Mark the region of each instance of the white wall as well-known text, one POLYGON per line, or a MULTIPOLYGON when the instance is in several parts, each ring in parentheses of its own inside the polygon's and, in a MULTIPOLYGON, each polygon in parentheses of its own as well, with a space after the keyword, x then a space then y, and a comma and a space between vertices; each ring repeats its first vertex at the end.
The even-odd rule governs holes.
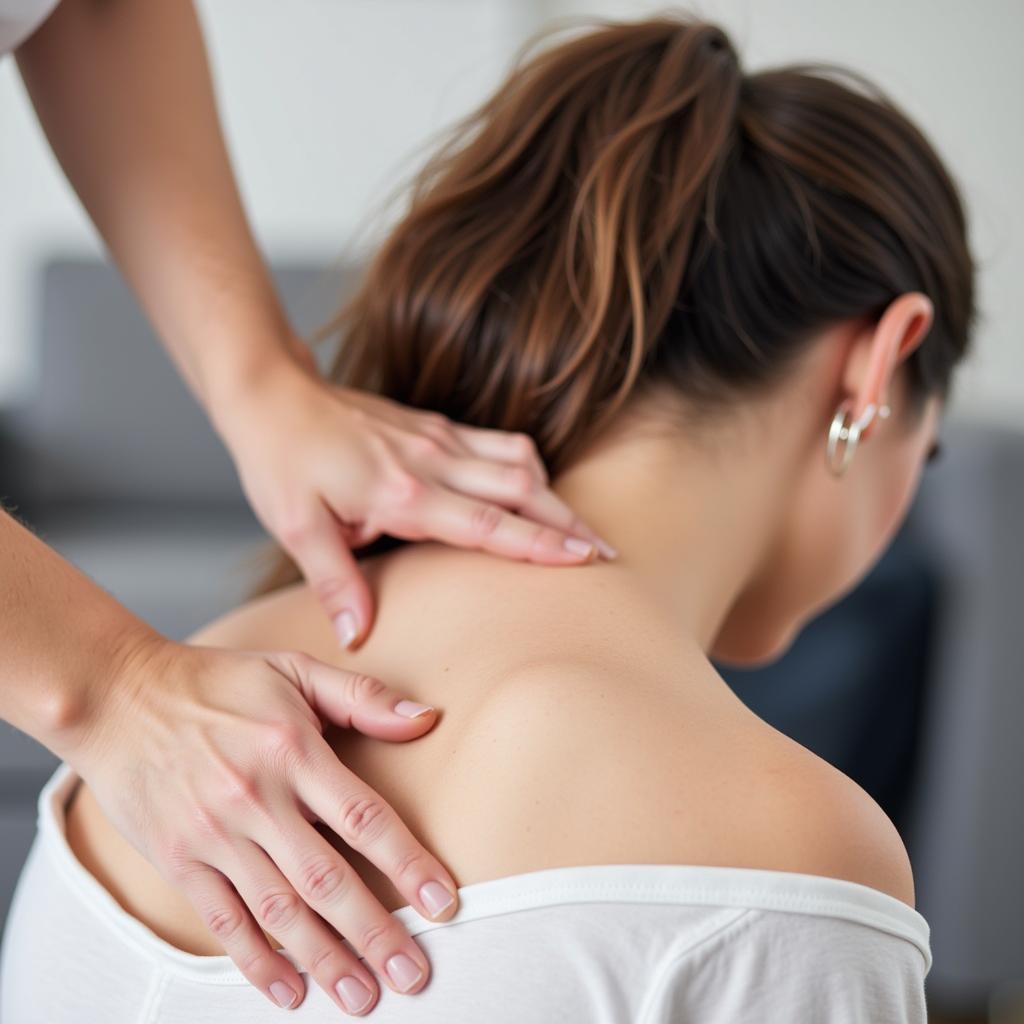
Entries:
MULTIPOLYGON (((342 254, 355 229, 365 223, 368 208, 381 201, 415 164, 411 157, 434 134, 484 98, 502 76, 516 48, 536 25, 533 5, 512 0, 238 0, 199 0, 228 141, 246 204, 263 248, 272 256, 311 255, 332 259, 342 254)), ((60 171, 33 116, 12 59, 0 59, 0 404, 26 393, 35 367, 29 340, 36 296, 31 291, 39 265, 51 252, 101 253, 95 233, 60 171)))
MULTIPOLYGON (((312 254, 332 258, 342 252, 368 211, 415 162, 409 158, 437 130, 466 110, 499 80, 515 48, 544 18, 566 15, 636 16, 667 5, 630 0, 291 0, 200 0, 229 141, 249 211, 262 244, 271 255, 312 254)), ((958 406, 972 415, 1024 422, 1024 318, 1013 299, 1024 260, 1024 203, 1018 183, 1024 158, 1024 68, 1016 52, 1024 33, 1024 5, 1015 0, 980 0, 972 5, 945 0, 865 0, 857 4, 794 0, 706 0, 695 9, 729 29, 749 68, 798 59, 840 60, 876 78, 920 122, 953 169, 968 201, 974 246, 981 268, 979 344, 957 395, 958 406)), ((29 338, 35 269, 53 251, 98 251, 95 238, 36 127, 11 60, 3 60, 0 71, 0 402, 27 391, 33 367, 29 338)))

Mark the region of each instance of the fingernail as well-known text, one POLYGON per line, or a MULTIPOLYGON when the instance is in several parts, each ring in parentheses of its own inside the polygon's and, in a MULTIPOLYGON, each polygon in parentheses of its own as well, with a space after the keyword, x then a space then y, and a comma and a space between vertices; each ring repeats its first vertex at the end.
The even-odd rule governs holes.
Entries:
POLYGON ((564 548, 571 553, 589 558, 594 553, 594 546, 591 542, 575 537, 569 537, 564 540, 564 548))
POLYGON ((429 881, 420 888, 419 895, 430 916, 435 917, 442 913, 455 902, 455 897, 446 886, 436 881, 429 881))
POLYGON ((404 717, 411 718, 415 718, 435 709, 431 707, 412 701, 403 699, 396 704, 394 708, 394 712, 404 717))
POLYGON ((385 966, 389 977, 400 992, 405 992, 412 988, 422 977, 423 972, 407 954, 396 954, 387 961, 385 966))
POLYGON ((335 989, 345 1009, 351 1013, 357 1013, 366 1008, 373 999, 373 993, 363 982, 352 976, 345 976, 336 984, 335 989))
POLYGON ((599 538, 596 542, 599 551, 603 557, 610 560, 616 558, 618 555, 618 550, 603 540, 599 538))
POLYGON ((286 983, 282 981, 276 981, 270 984, 270 991, 274 999, 281 1008, 289 1008, 294 1005, 299 995, 286 983))
POLYGON ((350 609, 345 609, 334 618, 333 623, 338 640, 342 648, 348 648, 355 639, 358 633, 358 624, 354 614, 350 609))

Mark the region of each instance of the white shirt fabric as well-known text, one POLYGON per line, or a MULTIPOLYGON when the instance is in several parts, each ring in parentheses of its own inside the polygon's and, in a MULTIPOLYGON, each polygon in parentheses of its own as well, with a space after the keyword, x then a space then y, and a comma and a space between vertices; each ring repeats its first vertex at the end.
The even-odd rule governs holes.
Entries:
POLYGON ((57 5, 60 0, 0 0, 0 56, 14 49, 30 35, 41 24, 57 5))
MULTIPOLYGON (((398 995, 381 983, 381 997, 369 1017, 378 1024, 753 1024, 926 1024, 924 980, 931 965, 928 924, 918 912, 888 894, 849 881, 781 871, 667 864, 616 864, 545 869, 463 886, 457 916, 442 924, 425 921, 409 906, 394 912, 421 944, 433 967, 427 987, 415 996, 398 995)), ((0 954, 0 1021, 11 1024, 276 1024, 282 1021, 332 1023, 346 1017, 303 971, 308 993, 299 1009, 283 1012, 252 988, 227 956, 201 957, 173 948, 126 912, 76 858, 65 840, 64 809, 79 777, 62 764, 40 793, 38 831, 17 887, 0 954)))

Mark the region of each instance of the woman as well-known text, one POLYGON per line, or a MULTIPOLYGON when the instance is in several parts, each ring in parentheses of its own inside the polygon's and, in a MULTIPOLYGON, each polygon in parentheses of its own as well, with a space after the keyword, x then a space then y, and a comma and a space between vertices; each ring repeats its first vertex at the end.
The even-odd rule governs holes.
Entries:
MULTIPOLYGON (((303 949, 316 983, 298 1014, 328 1020, 337 1007, 394 1021, 925 1021, 923 981, 930 964, 927 924, 916 910, 908 855, 890 820, 857 784, 747 711, 711 666, 711 656, 750 664, 779 656, 805 621, 852 587, 878 557, 904 516, 935 435, 953 368, 965 352, 974 315, 973 270, 958 191, 923 135, 862 79, 805 66, 744 75, 727 35, 701 20, 667 17, 597 29, 539 54, 519 68, 430 164, 345 315, 334 379, 480 425, 529 432, 553 471, 552 487, 620 551, 617 559, 575 571, 502 563, 430 543, 369 546, 363 565, 381 608, 373 636, 358 652, 339 655, 310 590, 284 559, 261 596, 195 637, 206 645, 296 647, 352 671, 370 693, 383 676, 419 695, 443 693, 437 726, 416 745, 383 745, 327 729, 331 746, 446 858, 459 887, 459 913, 444 923, 422 923, 387 877, 401 876, 384 836, 390 810, 381 803, 344 799, 325 826, 370 856, 324 842, 289 879, 271 867, 289 814, 277 797, 234 771, 209 778, 190 814, 223 794, 264 816, 261 844, 216 865, 250 884, 250 908, 275 943, 285 943, 314 907, 326 942, 339 897, 377 898, 417 935, 433 966, 389 962, 386 988, 361 962, 389 943, 388 928, 345 936, 356 955, 346 963, 303 949), (415 1002, 394 994, 422 987, 415 1002)), ((184 1021, 273 1019, 228 958, 237 915, 210 942, 204 921, 119 836, 74 772, 61 768, 40 797, 41 831, 19 888, 4 989, 15 1019, 184 1021), (130 966, 131 984, 110 986, 110 961, 130 966), (59 915, 64 935, 32 941, 37 929, 59 915), (62 963, 62 985, 44 987, 44 961, 62 963)), ((291 732, 267 724, 265 760, 287 766, 302 753, 291 732)), ((214 743, 221 719, 213 714, 197 725, 214 743)))

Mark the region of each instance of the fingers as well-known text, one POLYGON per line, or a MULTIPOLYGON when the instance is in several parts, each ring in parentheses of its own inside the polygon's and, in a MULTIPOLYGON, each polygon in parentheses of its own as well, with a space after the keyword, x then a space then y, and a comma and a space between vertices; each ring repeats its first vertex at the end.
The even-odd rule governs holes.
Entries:
POLYGON ((506 506, 532 519, 562 531, 566 536, 591 541, 604 558, 614 558, 617 552, 548 487, 548 475, 534 440, 528 434, 465 426, 428 413, 419 418, 432 417, 420 428, 441 444, 445 455, 433 460, 432 474, 453 491, 506 506))
MULTIPOLYGON (((391 806, 375 791, 344 766, 325 742, 325 756, 309 760, 307 769, 293 779, 296 791, 302 800, 332 831, 376 866, 412 906, 425 918, 436 921, 449 919, 457 910, 457 886, 440 862, 419 843, 391 806)), ((391 921, 380 922, 375 905, 361 901, 359 910, 391 929, 391 921)), ((367 927, 367 920, 360 920, 361 927, 367 927)))
POLYGON ((296 968, 270 944, 236 891, 221 872, 207 865, 194 862, 186 869, 176 873, 171 881, 184 891, 209 930, 250 983, 265 994, 276 1005, 289 1008, 299 1005, 305 993, 305 986, 296 968))
MULTIPOLYGON (((355 849, 363 852, 422 915, 432 920, 446 919, 457 910, 457 885, 441 863, 421 845, 391 807, 342 764, 325 739, 317 735, 314 750, 307 749, 292 784, 303 805, 355 849)), ((436 710, 404 699, 376 678, 338 669, 301 654, 270 653, 264 656, 299 687, 308 703, 320 715, 344 727, 354 727, 367 734, 390 740, 411 739, 429 730, 436 721, 436 710)))
POLYGON ((394 509, 389 532, 412 539, 428 537, 459 547, 479 549, 506 557, 551 565, 578 565, 593 560, 597 553, 595 542, 569 535, 559 529, 532 521, 493 504, 474 499, 439 486, 423 489, 402 507, 394 509))
POLYGON ((479 457, 513 463, 526 464, 535 471, 544 483, 548 483, 548 474, 534 441, 528 434, 467 426, 460 424, 454 424, 454 433, 465 442, 467 447, 479 457))
MULTIPOLYGON (((281 943, 340 1008, 353 1015, 368 1013, 377 998, 377 984, 371 973, 348 946, 300 896, 294 887, 262 848, 248 840, 242 840, 227 856, 229 863, 220 866, 230 877, 257 924, 281 943)), ((299 834, 320 836, 307 826, 299 834)), ((321 875, 319 884, 324 885, 327 877, 321 875)))
POLYGON ((340 525, 331 510, 320 501, 315 501, 306 515, 275 531, 278 537, 298 566, 332 622, 340 645, 344 648, 353 648, 367 635, 373 619, 373 598, 356 560, 343 538, 340 525))
POLYGON ((434 708, 407 699, 375 677, 330 666, 301 652, 264 652, 263 657, 298 688, 309 705, 319 716, 345 728, 353 728, 367 735, 386 740, 401 741, 417 738, 431 729, 438 719, 434 708))
MULTIPOLYGON (((397 918, 385 910, 356 872, 323 836, 304 822, 296 809, 275 815, 272 829, 259 842, 302 901, 341 934, 392 989, 399 993, 410 993, 423 988, 429 976, 429 964, 424 954, 397 918)), ((346 972, 350 964, 343 954, 317 944, 316 938, 305 939, 330 962, 324 976, 331 979, 346 972)), ((328 826, 337 816, 332 809, 310 806, 320 816, 326 810, 328 826)), ((377 828, 367 819, 367 828, 377 828)))
POLYGON ((442 460, 436 472, 440 480, 451 489, 470 496, 505 505, 532 519, 561 531, 567 536, 573 536, 592 542, 601 554, 608 558, 615 557, 616 551, 595 533, 562 499, 546 486, 543 479, 524 465, 476 458, 452 458, 442 460))

